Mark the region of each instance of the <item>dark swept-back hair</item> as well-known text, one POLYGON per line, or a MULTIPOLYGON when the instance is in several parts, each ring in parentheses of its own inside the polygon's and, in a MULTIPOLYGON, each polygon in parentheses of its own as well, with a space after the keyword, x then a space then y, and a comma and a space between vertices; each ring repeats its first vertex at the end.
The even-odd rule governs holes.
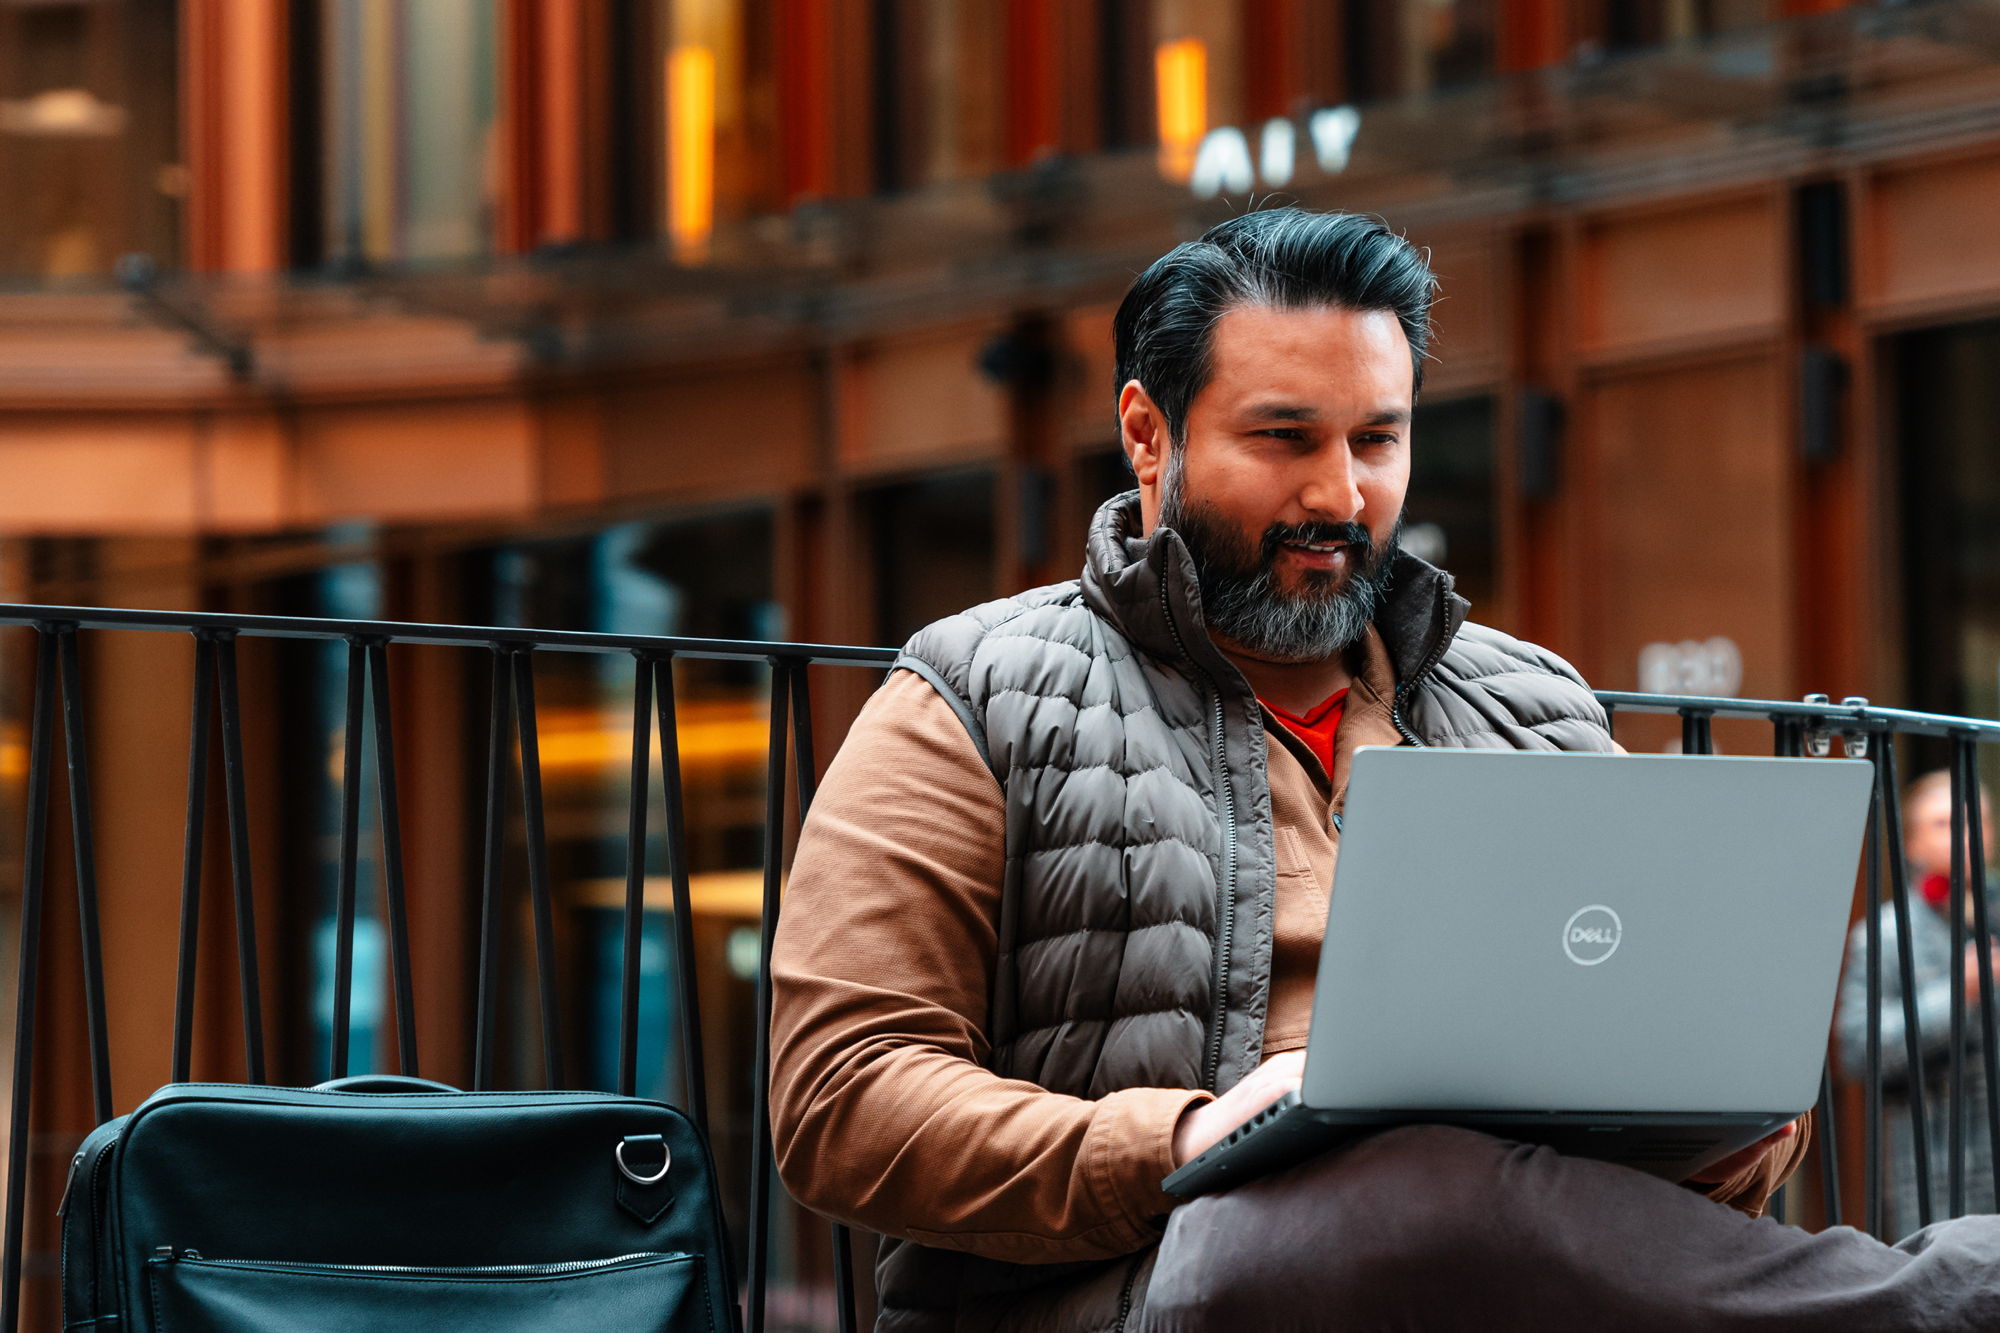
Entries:
POLYGON ((1165 415, 1173 445, 1184 443, 1187 410, 1211 376, 1211 336, 1217 320, 1231 308, 1250 304, 1292 309, 1319 306, 1394 313, 1403 329, 1413 358, 1413 384, 1419 389, 1430 336, 1430 309, 1438 285, 1423 254, 1373 216, 1282 207, 1243 214, 1215 225, 1198 240, 1181 244, 1151 264, 1128 289, 1115 318, 1116 391, 1136 379, 1165 415))

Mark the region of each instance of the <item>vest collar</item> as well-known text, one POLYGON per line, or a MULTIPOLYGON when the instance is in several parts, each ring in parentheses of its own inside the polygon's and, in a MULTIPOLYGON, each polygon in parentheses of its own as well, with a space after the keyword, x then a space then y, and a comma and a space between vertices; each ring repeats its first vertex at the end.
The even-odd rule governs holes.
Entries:
MULTIPOLYGON (((1098 510, 1089 531, 1082 585, 1087 603, 1134 645, 1168 661, 1191 657, 1204 669, 1228 679, 1239 674, 1209 639, 1202 622, 1199 586, 1192 560, 1177 532, 1163 526, 1143 537, 1137 490, 1107 500, 1098 510)), ((1470 605, 1455 593, 1450 575, 1403 550, 1395 557, 1387 590, 1375 620, 1400 687, 1433 667, 1464 621, 1470 605)))

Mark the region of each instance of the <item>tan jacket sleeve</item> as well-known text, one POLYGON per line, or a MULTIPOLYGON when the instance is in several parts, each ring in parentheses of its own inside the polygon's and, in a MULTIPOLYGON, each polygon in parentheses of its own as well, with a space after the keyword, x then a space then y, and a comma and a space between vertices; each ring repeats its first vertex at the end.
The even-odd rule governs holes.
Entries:
POLYGON ((961 721, 931 684, 897 671, 866 705, 827 773, 802 832, 775 939, 771 1115, 780 1177, 796 1198, 815 1211, 874 1232, 1015 1262, 1050 1262, 1116 1256, 1152 1244, 1173 1201, 1157 1184, 1171 1170, 1171 1133, 1183 1110, 1207 1095, 1186 1090, 1128 1089, 1091 1102, 991 1073, 985 1024, 994 966, 1004 858, 1004 798, 961 721))
POLYGON ((1815 1116, 1810 1112, 1799 1120, 1799 1132, 1755 1164, 1720 1183, 1694 1187, 1712 1199, 1728 1205, 1753 1217, 1762 1217, 1767 1210, 1772 1196, 1804 1163, 1812 1140, 1815 1116))

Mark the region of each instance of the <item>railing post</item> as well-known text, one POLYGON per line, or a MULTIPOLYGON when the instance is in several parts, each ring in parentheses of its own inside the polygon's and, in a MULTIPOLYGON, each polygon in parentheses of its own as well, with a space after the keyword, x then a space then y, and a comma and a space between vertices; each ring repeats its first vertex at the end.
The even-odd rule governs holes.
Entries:
POLYGON ((55 627, 64 705, 63 715, 70 798, 70 818, 75 864, 93 1109, 97 1124, 112 1119, 113 1104, 97 882, 86 713, 76 625, 64 623, 55 627))
POLYGON ((1975 936, 1982 942, 1978 957, 1981 1045, 1987 1123, 1995 1202, 2000 1206, 2000 1013, 1996 1013, 1993 942, 1987 897, 1983 792, 1977 778, 1976 741, 1963 737, 1954 743, 1954 763, 1964 771, 1963 784, 1969 793, 1966 808, 1969 884, 1975 936))
POLYGON ((780 901, 785 828, 787 721, 791 674, 796 669, 789 659, 774 656, 771 661, 769 738, 764 849, 764 885, 761 916, 752 1097, 752 1141, 747 1333, 763 1333, 769 1267, 770 1185, 772 1150, 769 1117, 769 1084, 771 1061, 771 955, 780 901))
POLYGON ((419 1066, 414 1007, 414 992, 406 900, 389 678, 385 641, 377 637, 367 642, 368 670, 372 691, 384 905, 397 1018, 398 1066, 403 1075, 418 1076, 419 1066))
POLYGON ((51 778, 51 736, 58 671, 53 630, 48 625, 37 625, 37 654, 27 787, 12 1094, 4 1241, 0 1256, 0 1333, 18 1333, 23 1254, 27 1166, 32 1133, 30 1120, 45 876, 48 803, 51 778))
POLYGON ((481 880, 481 902, 474 1045, 473 1089, 482 1091, 491 1088, 496 1055, 502 911, 501 906, 504 800, 511 689, 506 652, 497 642, 492 647, 487 762, 484 851, 481 880))
POLYGON ((202 867, 207 805, 210 716, 214 686, 216 643, 208 631, 198 631, 193 635, 195 652, 182 873, 182 895, 176 978, 176 1001, 170 1078, 176 1082, 190 1082, 200 917, 202 867))
POLYGON ((517 712, 524 827, 544 1054, 545 1079, 550 1090, 565 1086, 559 1010, 552 897, 548 879, 548 857, 532 658, 530 649, 523 648, 511 653, 517 712))
POLYGON ((1955 751, 1950 771, 1951 833, 1948 911, 1950 918, 1949 990, 1950 994, 1947 1125, 1948 1216, 1956 1218, 1965 1213, 1965 1144, 1967 1088, 1965 1078, 1966 1020, 1965 956, 1967 944, 1966 856, 1967 852, 1966 775, 1955 751))
POLYGON ((678 731, 678 716, 672 654, 663 654, 654 663, 655 690, 660 742, 667 861, 671 883, 675 969, 679 1004, 684 1083, 690 1116, 705 1138, 711 1135, 692 907, 686 816, 678 731))
POLYGON ((637 1036, 646 849, 653 663, 646 655, 634 654, 635 680, 629 781, 626 862, 626 890, 622 926, 617 1091, 623 1096, 635 1096, 637 1084, 637 1036))
POLYGON ((1877 748, 1881 814, 1887 834, 1886 843, 1896 934, 1911 1126, 1913 1156, 1915 1160, 1919 1226, 1928 1226, 1934 1218, 1928 1124, 1923 1076, 1923 1052, 1917 1005, 1912 918, 1894 745, 1886 736, 1877 748))
POLYGON ((249 836, 249 831, 235 632, 224 632, 216 641, 223 762, 243 1014, 244 1041, 249 1082, 266 1082, 265 1049, 249 836))
POLYGON ((366 651, 360 640, 349 640, 346 665, 338 876, 337 883, 333 1010, 329 1078, 342 1078, 348 1075, 352 1012, 354 938, 357 922, 357 887, 366 651))

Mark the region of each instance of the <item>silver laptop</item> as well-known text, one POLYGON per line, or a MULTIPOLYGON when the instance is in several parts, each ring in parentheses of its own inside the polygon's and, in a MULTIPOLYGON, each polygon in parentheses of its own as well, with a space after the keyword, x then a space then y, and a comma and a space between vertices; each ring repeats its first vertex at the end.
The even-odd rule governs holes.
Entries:
POLYGON ((1873 776, 1861 760, 1603 755, 1367 748, 1355 758, 1314 1002, 1302 1088, 1166 1178, 1165 1189, 1186 1196, 1224 1189, 1375 1130, 1410 1123, 1455 1124, 1681 1180, 1801 1115, 1817 1099, 1873 776))

